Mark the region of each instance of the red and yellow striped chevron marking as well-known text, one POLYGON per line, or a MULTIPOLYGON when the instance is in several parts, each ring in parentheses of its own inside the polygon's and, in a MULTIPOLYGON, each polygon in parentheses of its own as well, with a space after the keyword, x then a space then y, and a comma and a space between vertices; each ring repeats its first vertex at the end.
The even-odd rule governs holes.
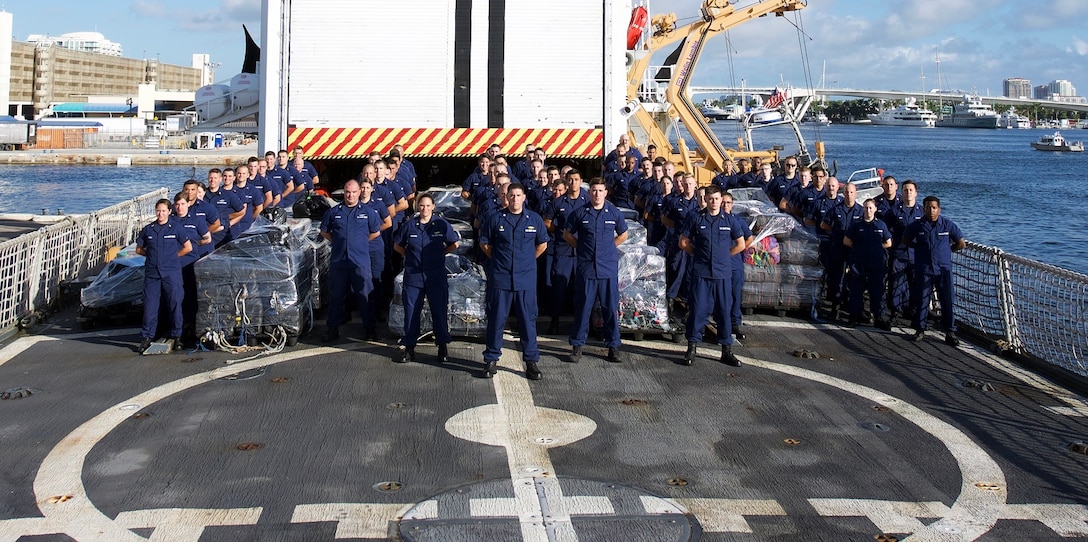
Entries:
POLYGON ((398 143, 404 145, 407 156, 456 157, 474 157, 480 155, 493 143, 499 144, 505 154, 522 155, 526 143, 543 147, 551 157, 581 158, 599 158, 603 156, 603 130, 597 129, 437 128, 324 128, 288 128, 288 148, 302 145, 308 158, 343 158, 364 157, 374 150, 385 154, 398 143))

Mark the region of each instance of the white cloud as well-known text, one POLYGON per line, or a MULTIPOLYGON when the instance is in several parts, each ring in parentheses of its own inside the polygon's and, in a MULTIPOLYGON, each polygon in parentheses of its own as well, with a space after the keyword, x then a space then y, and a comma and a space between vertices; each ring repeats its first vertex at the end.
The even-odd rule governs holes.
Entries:
POLYGON ((1067 52, 1074 53, 1080 56, 1084 56, 1088 55, 1088 43, 1074 36, 1072 41, 1072 45, 1067 48, 1067 52))

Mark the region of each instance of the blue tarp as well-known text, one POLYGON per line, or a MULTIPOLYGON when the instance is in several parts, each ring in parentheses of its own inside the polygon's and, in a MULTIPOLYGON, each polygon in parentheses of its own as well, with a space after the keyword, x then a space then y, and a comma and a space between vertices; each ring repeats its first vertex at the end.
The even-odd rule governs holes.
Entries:
POLYGON ((52 108, 54 113, 98 113, 137 114, 137 107, 126 104, 70 102, 55 104, 52 108))

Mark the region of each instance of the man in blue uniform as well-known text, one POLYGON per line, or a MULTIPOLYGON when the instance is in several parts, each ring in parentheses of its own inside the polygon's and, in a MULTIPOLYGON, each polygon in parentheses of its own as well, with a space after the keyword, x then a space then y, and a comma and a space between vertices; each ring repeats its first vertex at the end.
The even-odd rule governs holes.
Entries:
POLYGON ((568 218, 574 211, 588 203, 585 193, 581 191, 582 178, 579 170, 570 170, 566 177, 566 195, 554 198, 544 219, 548 230, 552 235, 555 248, 550 275, 552 288, 550 298, 551 320, 548 332, 553 335, 559 332, 559 318, 565 313, 573 298, 572 282, 576 260, 574 248, 566 243, 561 242, 568 218))
POLYGON ((264 197, 256 189, 244 182, 240 182, 246 166, 242 165, 236 169, 228 168, 223 169, 223 191, 232 193, 245 207, 245 211, 241 217, 231 228, 231 237, 236 238, 242 233, 248 230, 254 221, 256 216, 254 212, 255 207, 262 203, 259 197, 264 197))
POLYGON ((692 365, 697 352, 697 345, 702 339, 704 329, 712 313, 717 327, 718 342, 721 346, 721 361, 732 366, 740 366, 741 362, 732 352, 731 346, 734 341, 729 313, 732 300, 732 257, 744 250, 743 233, 736 228, 733 217, 722 209, 723 196, 719 187, 711 185, 706 188, 705 197, 707 206, 705 210, 689 215, 681 229, 679 244, 681 249, 692 255, 691 290, 691 304, 686 323, 688 346, 682 363, 692 365))
POLYGON ((212 251, 212 243, 206 218, 195 216, 189 209, 189 203, 183 191, 179 192, 174 199, 174 209, 175 217, 178 222, 187 233, 193 249, 181 258, 183 290, 182 307, 183 324, 181 337, 184 343, 193 343, 197 339, 195 324, 198 307, 198 295, 194 265, 197 260, 212 251))
POLYGON ((917 341, 923 338, 927 327, 928 313, 933 290, 936 289, 941 311, 941 317, 945 332, 945 342, 952 346, 959 346, 959 340, 956 336, 957 329, 954 315, 955 295, 952 268, 951 254, 964 248, 966 244, 960 229, 954 222, 940 215, 940 200, 934 196, 928 196, 923 200, 924 218, 907 225, 903 237, 903 244, 914 249, 915 271, 912 299, 915 303, 913 325, 915 333, 910 340, 917 341))
POLYGON ((675 194, 665 199, 664 212, 660 222, 667 228, 664 240, 665 255, 668 266, 666 272, 667 290, 666 295, 668 299, 690 301, 688 287, 689 277, 688 270, 691 258, 687 252, 680 249, 678 245, 680 230, 687 216, 699 209, 699 202, 696 194, 697 182, 693 174, 687 173, 676 174, 677 181, 675 194))
POLYGON ((222 229, 212 232, 212 239, 215 247, 219 247, 233 239, 232 231, 245 214, 246 209, 243 203, 232 193, 222 189, 222 172, 217 168, 212 168, 208 174, 208 191, 205 197, 205 201, 211 204, 216 210, 222 229))
POLYGON ((488 182, 489 178, 491 159, 485 154, 478 157, 478 167, 462 182, 462 198, 467 201, 471 201, 473 194, 479 186, 488 182))
MULTIPOLYGON (((360 204, 373 210, 380 223, 380 234, 369 241, 369 250, 372 284, 372 291, 367 295, 368 301, 363 307, 358 307, 364 330, 364 340, 377 340, 377 311, 382 303, 382 295, 379 289, 379 279, 384 271, 386 250, 385 245, 384 232, 391 231, 392 222, 388 206, 383 202, 375 198, 375 189, 368 177, 364 176, 360 183, 360 204)), ((372 166, 368 164, 372 171, 376 171, 372 166)), ((388 194, 386 200, 392 197, 388 194)))
POLYGON ((788 212, 788 196, 795 186, 800 183, 798 164, 798 159, 792 156, 785 159, 783 165, 784 171, 772 179, 767 188, 767 194, 773 203, 777 206, 780 211, 788 212))
POLYGON ((182 225, 171 217, 171 202, 161 198, 155 205, 156 221, 144 227, 137 239, 137 254, 145 256, 143 297, 144 301, 143 325, 141 335, 143 339, 139 348, 142 353, 151 345, 157 333, 160 300, 164 303, 171 320, 170 338, 174 340, 175 348, 181 348, 180 339, 183 330, 182 305, 183 294, 182 258, 191 252, 193 244, 182 225))
POLYGON ((884 192, 880 197, 874 198, 877 205, 877 217, 879 218, 884 216, 893 208, 900 204, 902 198, 898 191, 898 182, 893 176, 889 175, 882 178, 881 185, 884 192))
POLYGON ((537 316, 536 281, 536 260, 546 249, 549 239, 544 221, 540 216, 524 207, 526 197, 523 185, 515 184, 509 185, 507 195, 508 209, 492 214, 480 229, 479 244, 487 260, 486 325, 483 377, 490 378, 495 374, 497 362, 501 354, 503 330, 512 306, 520 326, 519 335, 527 379, 536 380, 543 378, 538 366, 540 352, 537 345, 536 320, 537 316))
MULTIPOLYGON (((733 335, 736 339, 743 340, 747 338, 741 327, 743 323, 742 302, 742 297, 745 275, 744 263, 743 258, 745 249, 752 244, 754 237, 753 233, 743 217, 733 214, 734 199, 728 192, 722 191, 722 198, 723 211, 730 214, 734 218, 735 227, 742 233, 744 248, 733 256, 731 272, 731 287, 732 297, 730 305, 730 318, 733 335)), ((704 190, 704 203, 705 201, 705 188, 704 190)))
POLYGON ((588 336, 591 312, 595 301, 599 301, 603 317, 605 339, 608 350, 607 360, 611 362, 621 362, 619 351, 621 343, 617 315, 619 302, 618 285, 618 263, 620 256, 617 247, 627 239, 627 225, 618 208, 606 200, 608 192, 605 182, 600 178, 593 178, 589 184, 590 202, 575 210, 568 219, 563 234, 566 242, 575 248, 576 264, 574 279, 574 325, 569 342, 572 346, 570 361, 576 363, 580 361, 583 347, 588 336))
POLYGON ((842 201, 828 212, 820 226, 825 231, 829 232, 829 238, 828 249, 825 261, 826 299, 831 305, 830 318, 834 319, 838 317, 839 308, 845 298, 843 294, 843 280, 846 262, 849 256, 849 248, 844 245, 843 240, 846 232, 854 221, 861 220, 864 213, 862 206, 856 201, 857 186, 848 182, 843 188, 844 196, 842 201))
MULTIPOLYGON (((214 233, 224 228, 227 225, 221 224, 217 210, 199 196, 200 188, 200 182, 190 178, 183 185, 183 192, 189 204, 189 214, 204 220, 210 233, 214 233)), ((207 248, 209 254, 214 246, 207 248)))
POLYGON ((907 180, 902 185, 901 200, 882 217, 892 234, 892 244, 889 256, 887 287, 887 305, 891 319, 901 316, 913 320, 913 308, 915 304, 911 298, 911 291, 914 274, 914 251, 902 243, 906 227, 924 217, 924 211, 921 203, 917 201, 918 190, 915 181, 907 180))
POLYGON ((850 249, 848 278, 850 282, 849 295, 849 315, 848 327, 853 327, 859 324, 862 316, 864 293, 868 292, 870 303, 870 310, 875 320, 875 326, 881 329, 890 330, 890 325, 884 318, 884 294, 886 271, 887 250, 891 245, 891 235, 889 229, 883 221, 877 218, 877 202, 873 198, 865 201, 862 220, 855 220, 846 232, 843 242, 846 247, 850 249))
POLYGON ((325 212, 320 228, 321 235, 332 244, 328 276, 330 298, 327 315, 327 331, 322 338, 322 342, 330 342, 339 338, 338 328, 343 322, 344 307, 349 287, 354 291, 361 312, 365 309, 371 289, 371 270, 369 256, 369 241, 380 235, 380 221, 372 209, 359 203, 361 191, 358 181, 351 180, 346 183, 344 189, 344 201, 325 212))
POLYGON ((272 207, 281 207, 283 198, 286 197, 293 191, 294 187, 287 184, 290 180, 289 174, 278 166, 277 153, 273 151, 267 151, 265 154, 265 170, 263 174, 272 189, 273 195, 273 202, 272 207))

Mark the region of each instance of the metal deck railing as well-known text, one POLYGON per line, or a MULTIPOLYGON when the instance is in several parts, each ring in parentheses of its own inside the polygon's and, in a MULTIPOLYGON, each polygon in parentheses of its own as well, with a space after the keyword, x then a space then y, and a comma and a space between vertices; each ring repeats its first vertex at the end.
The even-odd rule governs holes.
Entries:
POLYGON ((153 218, 155 201, 167 197, 168 189, 161 189, 83 216, 74 217, 23 235, 0 244, 0 334, 13 329, 29 316, 39 313, 54 303, 59 297, 61 284, 96 271, 104 264, 107 250, 113 246, 124 246, 133 242, 141 229, 153 218))
POLYGON ((1040 359, 1078 375, 1088 377, 1085 354, 1088 349, 1088 276, 1004 252, 996 248, 968 242, 967 247, 953 256, 957 300, 955 310, 958 322, 977 331, 998 342, 1001 348, 1040 359))

